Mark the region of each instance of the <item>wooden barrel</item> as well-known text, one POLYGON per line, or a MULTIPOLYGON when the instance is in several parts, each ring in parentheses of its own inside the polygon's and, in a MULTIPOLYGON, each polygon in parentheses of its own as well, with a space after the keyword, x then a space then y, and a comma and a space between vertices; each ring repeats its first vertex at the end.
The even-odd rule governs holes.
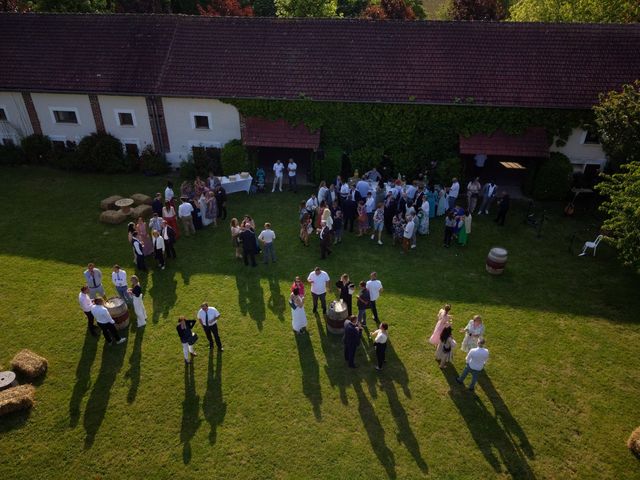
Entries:
POLYGON ((327 330, 331 333, 336 334, 344 334, 344 323, 348 316, 347 305, 341 300, 331 302, 326 317, 327 330))
POLYGON ((110 297, 104 304, 111 316, 114 320, 116 324, 116 328, 121 330, 127 328, 129 325, 129 312, 128 307, 126 303, 122 298, 118 297, 110 297))
POLYGON ((499 247, 493 247, 490 251, 487 257, 486 262, 486 269, 489 273, 494 275, 498 275, 503 273, 507 262, 508 254, 507 250, 503 248, 499 247))

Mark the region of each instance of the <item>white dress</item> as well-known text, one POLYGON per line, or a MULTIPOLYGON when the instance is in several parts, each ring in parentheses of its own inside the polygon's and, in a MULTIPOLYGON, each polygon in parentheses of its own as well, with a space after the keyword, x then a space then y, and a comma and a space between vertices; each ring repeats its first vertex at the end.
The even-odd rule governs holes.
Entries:
POLYGON ((468 352, 472 349, 477 347, 477 342, 479 337, 473 337, 473 335, 483 336, 485 328, 483 323, 481 323, 476 327, 473 320, 470 320, 468 324, 465 328, 465 336, 463 341, 461 345, 461 351, 468 352))
MULTIPOLYGON (((304 309, 304 305, 300 306, 296 306, 296 309, 291 306, 292 316, 292 326, 293 330, 299 334, 302 329, 307 327, 307 321, 306 314, 304 309)), ((290 298, 292 303, 295 297, 292 295, 290 298)), ((300 297, 301 301, 304 297, 300 297)))
POLYGON ((137 326, 140 327, 146 325, 147 314, 145 307, 143 303, 143 295, 141 292, 139 296, 133 295, 132 294, 134 310, 137 318, 137 326))

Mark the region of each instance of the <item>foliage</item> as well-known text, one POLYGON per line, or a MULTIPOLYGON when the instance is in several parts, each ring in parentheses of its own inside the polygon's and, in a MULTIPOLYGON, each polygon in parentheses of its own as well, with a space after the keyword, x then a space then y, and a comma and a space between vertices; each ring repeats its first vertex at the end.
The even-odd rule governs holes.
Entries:
POLYGON ((602 175, 602 180, 596 187, 597 191, 607 197, 599 208, 608 216, 603 224, 603 229, 606 233, 607 239, 617 248, 620 259, 627 265, 632 265, 640 271, 640 210, 640 162, 634 161, 621 166, 621 171, 610 175, 602 175))
POLYGON ((351 165, 354 170, 359 170, 360 177, 361 176, 373 167, 377 167, 380 163, 384 154, 384 148, 380 147, 364 146, 353 151, 350 156, 351 165))
POLYGON ((275 0, 276 12, 278 17, 332 17, 336 15, 337 5, 337 0, 275 0))
POLYGON ((196 0, 171 0, 171 12, 175 14, 180 14, 193 15, 198 14, 197 6, 199 2, 196 0))
POLYGON ((208 176, 210 171, 219 176, 223 174, 221 162, 221 149, 210 147, 194 147, 187 160, 180 163, 180 174, 183 179, 191 180, 198 176, 203 178, 208 176))
POLYGON ((408 179, 413 179, 417 178, 419 173, 425 169, 427 161, 423 155, 417 155, 414 151, 407 150, 403 151, 394 152, 391 157, 393 168, 394 169, 390 172, 394 178, 399 174, 408 179))
POLYGON ((382 20, 383 19, 406 20, 413 20, 417 18, 417 16, 412 7, 403 0, 380 0, 380 5, 371 5, 364 10, 362 14, 363 18, 382 20))
POLYGON ((452 19, 458 21, 462 20, 467 21, 497 21, 502 20, 506 17, 506 12, 503 4, 503 0, 453 0, 450 5, 450 15, 452 19))
POLYGON ((624 85, 621 92, 612 91, 600 96, 600 104, 594 107, 595 119, 600 134, 600 138, 603 148, 610 158, 615 166, 628 161, 640 161, 640 80, 636 80, 633 85, 624 85))
POLYGON ((44 12, 79 13, 97 13, 109 11, 109 7, 111 6, 111 2, 107 0, 34 0, 33 3, 35 11, 44 12))
POLYGON ((26 12, 31 11, 32 7, 32 2, 28 0, 0 0, 0 12, 5 12, 22 13, 26 12))
POLYGON ((533 190, 532 194, 535 199, 542 200, 560 200, 565 198, 570 189, 572 180, 572 176, 573 170, 569 158, 565 155, 559 152, 552 152, 549 159, 544 160, 540 165, 535 176, 533 190))
POLYGON ((222 170, 225 175, 229 175, 250 170, 249 169, 247 148, 243 145, 241 140, 232 140, 223 146, 221 157, 221 162, 222 170))
POLYGON ((53 149, 51 140, 48 136, 36 134, 32 134, 21 139, 21 145, 27 162, 31 164, 42 164, 48 161, 53 149))
POLYGON ((77 152, 79 157, 82 161, 82 170, 88 172, 120 173, 129 172, 133 170, 133 164, 130 158, 124 154, 123 146, 119 139, 107 133, 99 133, 95 132, 83 138, 78 145, 77 152))
POLYGON ((113 3, 115 12, 120 13, 171 13, 171 2, 168 0, 115 0, 113 3))
POLYGON ((241 6, 239 0, 209 0, 209 3, 203 8, 199 3, 197 6, 198 12, 203 16, 210 16, 214 17, 221 16, 253 16, 254 12, 252 6, 241 6))
POLYGON ((362 13, 369 5, 369 0, 337 0, 337 14, 344 17, 359 17, 362 13))
POLYGON ((315 182, 318 183, 323 180, 327 181, 328 184, 333 182, 334 178, 341 173, 343 153, 342 149, 338 147, 327 147, 324 151, 324 159, 320 160, 316 158, 313 162, 313 173, 315 182))
POLYGON ((447 186, 450 185, 453 178, 457 178, 461 181, 462 167, 462 160, 457 156, 452 156, 439 161, 438 160, 434 175, 434 183, 447 186))
POLYGON ((179 168, 180 180, 194 180, 198 173, 197 173, 193 157, 191 154, 188 159, 181 162, 179 168))
POLYGON ((631 0, 521 0, 510 8, 510 20, 526 22, 575 22, 608 23, 632 23, 640 21, 640 2, 631 0))
POLYGON ((25 154, 22 148, 16 145, 11 144, 7 145, 0 144, 0 165, 12 166, 21 164, 25 163, 26 159, 25 154))
POLYGON ((155 151, 153 147, 149 144, 142 152, 139 159, 140 165, 140 170, 147 175, 159 175, 167 173, 170 171, 170 167, 164 155, 155 151))
POLYGON ((253 6, 254 16, 272 17, 276 16, 276 8, 274 0, 253 0, 253 6))

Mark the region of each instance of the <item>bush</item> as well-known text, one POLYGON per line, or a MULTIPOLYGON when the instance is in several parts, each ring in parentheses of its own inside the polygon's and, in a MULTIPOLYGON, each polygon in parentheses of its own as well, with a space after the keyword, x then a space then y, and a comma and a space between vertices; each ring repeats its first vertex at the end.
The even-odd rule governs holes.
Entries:
POLYGON ((130 157, 124 154, 124 149, 122 144, 119 139, 107 133, 92 133, 81 140, 78 146, 77 152, 81 160, 81 170, 88 172, 121 173, 133 171, 133 163, 130 157))
POLYGON ((456 156, 457 157, 450 157, 444 160, 438 161, 434 175, 434 182, 441 185, 450 185, 452 178, 456 177, 460 180, 462 171, 462 162, 460 158, 456 156))
POLYGON ((402 151, 393 154, 391 157, 393 168, 391 175, 395 178, 399 173, 408 180, 413 180, 418 178, 418 174, 424 170, 426 165, 426 158, 416 156, 413 152, 407 151, 402 151))
POLYGON ((140 170, 146 175, 161 175, 170 172, 170 166, 164 155, 156 152, 150 144, 143 151, 140 156, 139 163, 140 161, 140 170))
POLYGON ((25 163, 26 159, 23 149, 15 145, 4 145, 0 144, 0 165, 12 166, 21 164, 25 163))
POLYGON ((366 146, 356 150, 354 150, 350 156, 350 159, 353 169, 358 169, 360 177, 361 176, 375 166, 376 167, 380 164, 384 152, 384 148, 366 146))
POLYGON ((41 164, 49 162, 51 155, 53 152, 53 145, 50 138, 48 136, 36 134, 32 134, 22 139, 21 144, 27 162, 31 164, 41 164))
POLYGON ((343 153, 342 149, 338 147, 327 147, 324 152, 324 160, 315 159, 313 163, 313 173, 315 182, 318 183, 323 180, 327 181, 327 185, 333 182, 337 175, 341 173, 343 153))
POLYGON ((571 186, 573 168, 567 156, 558 152, 552 152, 549 159, 545 160, 540 166, 534 180, 533 197, 538 200, 560 200, 564 198, 569 191, 571 186))
POLYGON ((200 147, 193 147, 192 152, 189 156, 187 163, 192 163, 195 170, 195 175, 189 179, 194 179, 196 175, 202 178, 209 176, 209 172, 213 172, 217 176, 222 175, 221 156, 221 148, 198 146, 200 147))
POLYGON ((179 172, 181 181, 186 180, 194 180, 197 175, 198 175, 196 169, 193 157, 191 154, 188 159, 183 161, 180 163, 179 172))
POLYGON ((246 147, 242 144, 241 140, 232 140, 223 147, 221 154, 221 164, 222 170, 225 175, 229 175, 247 171, 249 170, 248 154, 246 147))

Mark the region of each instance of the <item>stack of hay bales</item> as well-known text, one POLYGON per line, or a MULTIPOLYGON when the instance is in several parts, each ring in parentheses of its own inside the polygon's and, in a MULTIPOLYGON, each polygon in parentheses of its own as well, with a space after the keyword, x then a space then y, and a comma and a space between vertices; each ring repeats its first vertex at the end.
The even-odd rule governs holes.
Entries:
MULTIPOLYGON (((29 409, 33 407, 36 388, 30 384, 24 384, 0 391, 0 417, 17 411, 29 409)), ((38 378, 46 372, 49 364, 45 358, 27 349, 23 349, 15 355, 11 362, 12 369, 18 374, 22 375, 30 379, 38 378)))

